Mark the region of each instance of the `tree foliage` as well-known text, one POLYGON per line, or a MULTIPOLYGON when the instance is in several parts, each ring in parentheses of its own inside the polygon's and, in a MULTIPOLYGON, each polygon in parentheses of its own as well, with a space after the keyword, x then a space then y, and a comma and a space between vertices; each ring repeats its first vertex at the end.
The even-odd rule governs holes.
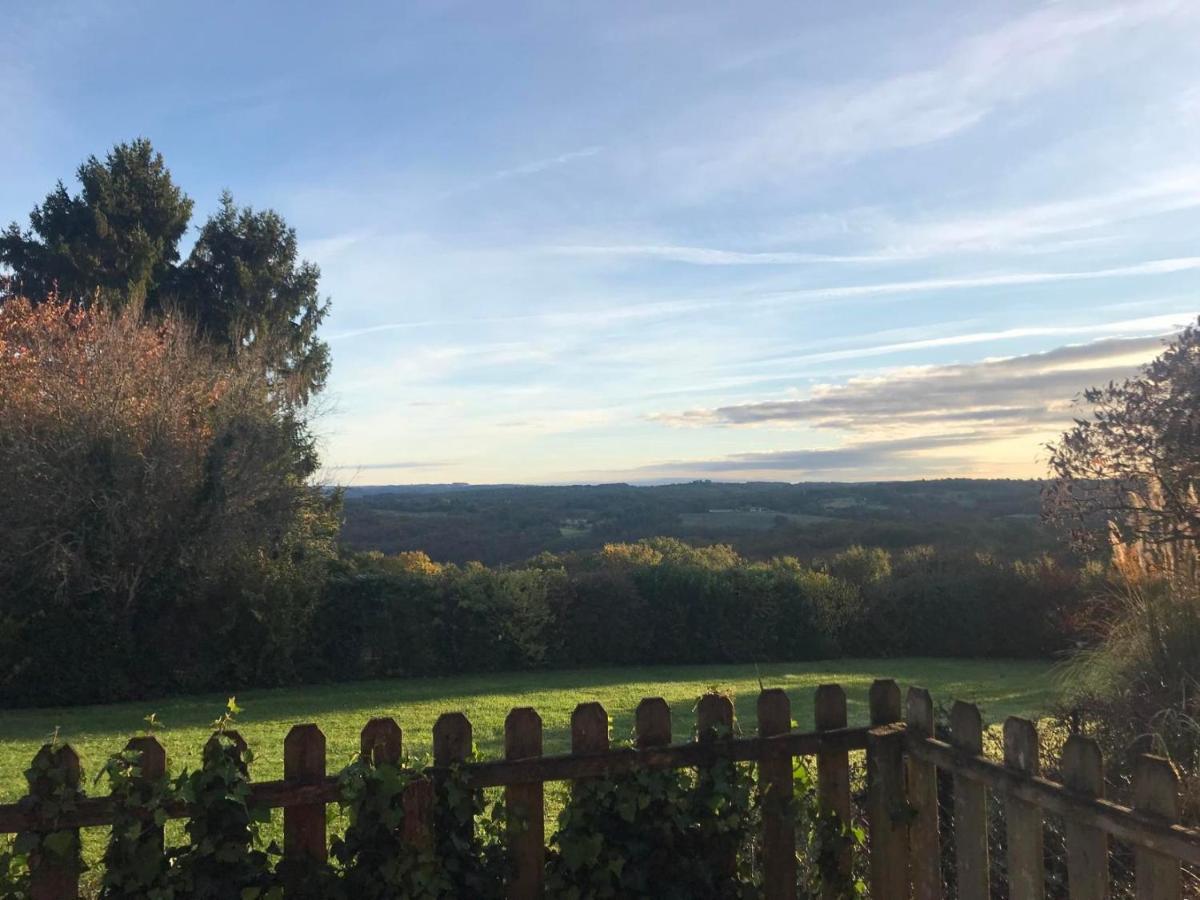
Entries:
POLYGON ((111 305, 142 305, 148 301, 166 281, 179 257, 178 245, 187 228, 193 203, 173 181, 161 155, 144 138, 115 146, 103 160, 91 155, 76 171, 82 191, 72 196, 62 182, 30 213, 30 230, 23 231, 15 222, 0 237, 0 262, 13 270, 16 292, 28 297, 43 298, 55 293, 70 300, 87 301, 99 296, 111 305))
POLYGON ((318 461, 304 418, 267 383, 253 354, 233 359, 210 348, 188 324, 170 316, 146 324, 133 309, 115 313, 54 299, 38 304, 12 298, 0 307, 0 468, 0 583, 6 585, 0 607, 0 694, 7 702, 102 700, 148 691, 286 679, 333 546, 336 525, 327 495, 306 484, 318 461))
POLYGON ((299 260, 296 234, 276 212, 237 207, 228 191, 222 196, 219 210, 206 222, 188 259, 177 274, 170 302, 197 324, 202 333, 216 344, 238 351, 254 349, 269 367, 269 375, 286 389, 289 397, 303 401, 323 387, 329 370, 328 346, 317 338, 317 330, 328 310, 328 303, 321 300, 318 289, 320 270, 312 263, 299 260))
POLYGON ((149 316, 169 312, 186 315, 208 340, 237 356, 251 350, 271 380, 295 403, 303 404, 324 386, 329 370, 328 346, 316 336, 330 305, 320 298, 318 266, 299 258, 296 234, 276 212, 239 208, 226 191, 217 210, 202 227, 189 256, 181 262, 180 245, 191 218, 193 201, 176 185, 162 157, 145 138, 115 146, 103 160, 91 156, 77 171, 81 191, 72 195, 61 182, 30 215, 30 227, 24 230, 15 222, 0 235, 0 264, 11 271, 10 295, 37 299, 54 296, 85 305, 98 303, 113 309, 133 308, 149 316))
POLYGON ((1200 325, 1191 325, 1170 342, 1160 356, 1142 368, 1135 377, 1086 391, 1083 399, 1092 406, 1090 417, 1079 419, 1051 448, 1050 465, 1055 478, 1048 495, 1049 514, 1067 523, 1078 541, 1094 544, 1115 528, 1119 540, 1153 543, 1195 542, 1200 535, 1200 325))

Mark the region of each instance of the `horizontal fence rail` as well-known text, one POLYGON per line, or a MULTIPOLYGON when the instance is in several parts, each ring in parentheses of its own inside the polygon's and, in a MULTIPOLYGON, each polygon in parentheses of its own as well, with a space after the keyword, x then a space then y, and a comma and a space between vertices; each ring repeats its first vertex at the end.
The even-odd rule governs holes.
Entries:
MULTIPOLYGON (((1042 836, 1045 813, 1064 819, 1070 898, 1093 900, 1109 897, 1108 860, 1110 838, 1134 847, 1137 900, 1182 898, 1181 863, 1200 866, 1200 832, 1177 824, 1178 781, 1169 763, 1153 756, 1140 757, 1134 776, 1134 808, 1104 798, 1101 754, 1095 742, 1076 734, 1067 740, 1061 763, 1064 784, 1041 776, 1037 727, 1026 719, 1010 718, 1003 725, 1003 761, 983 755, 983 719, 975 705, 955 703, 946 728, 936 737, 934 706, 927 690, 909 689, 906 711, 895 681, 879 680, 870 689, 870 726, 848 727, 846 695, 838 685, 821 685, 815 696, 815 731, 795 729, 786 692, 766 689, 758 699, 756 736, 732 736, 733 706, 728 697, 710 693, 697 703, 694 740, 672 744, 670 706, 661 698, 644 699, 636 710, 634 747, 610 748, 608 714, 599 703, 581 703, 571 717, 571 752, 543 756, 543 721, 533 708, 514 708, 505 722, 504 759, 472 761, 472 725, 461 712, 440 716, 433 730, 433 763, 405 790, 405 839, 418 840, 433 825, 434 786, 453 770, 469 789, 503 788, 509 823, 507 839, 514 872, 507 891, 514 900, 544 896, 544 783, 602 777, 651 769, 702 768, 724 761, 757 763, 759 790, 786 802, 764 806, 761 839, 763 895, 774 900, 796 898, 797 847, 794 823, 782 812, 792 795, 793 758, 816 757, 816 798, 821 811, 851 824, 851 753, 866 752, 869 891, 876 900, 939 900, 945 896, 938 800, 938 773, 954 780, 953 833, 957 896, 964 899, 989 897, 988 792, 994 792, 1005 806, 1008 896, 1013 900, 1045 898, 1042 836)), ((251 806, 284 810, 284 860, 327 859, 326 805, 341 801, 339 779, 326 773, 325 737, 314 723, 294 726, 284 741, 284 779, 251 784, 251 806)), ((0 806, 0 833, 42 833, 112 825, 116 805, 111 797, 85 797, 59 816, 46 816, 33 801, 41 788, 36 783, 25 800, 0 806)), ((402 761, 402 731, 392 718, 370 719, 361 733, 361 754, 376 764, 402 761)), ((48 858, 34 865, 31 894, 37 900, 78 897, 79 873, 48 858)), ((141 753, 143 778, 166 772, 166 752, 154 737, 133 738, 128 749, 141 753)), ((78 779, 79 762, 70 746, 48 746, 40 750, 78 779)), ((189 806, 177 802, 162 809, 169 818, 188 818, 189 806)), ((852 863, 847 846, 834 863, 847 876, 852 863)))

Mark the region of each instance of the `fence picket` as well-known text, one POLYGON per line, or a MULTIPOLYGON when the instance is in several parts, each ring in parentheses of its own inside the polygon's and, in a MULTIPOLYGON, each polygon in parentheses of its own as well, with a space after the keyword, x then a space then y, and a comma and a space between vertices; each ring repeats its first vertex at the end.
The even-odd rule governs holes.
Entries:
MULTIPOLYGON (((544 785, 540 783, 509 785, 505 788, 507 839, 514 872, 508 891, 508 900, 534 900, 542 895, 544 882, 545 835, 544 785)), ((530 707, 512 709, 505 720, 505 758, 510 760, 541 757, 543 750, 543 723, 538 713, 530 707)))
MULTIPOLYGON (((909 757, 907 761, 908 789, 908 801, 915 814, 910 830, 910 861, 914 900, 941 900, 943 893, 937 788, 937 771, 934 765, 909 757)), ((911 686, 908 692, 906 725, 910 733, 927 738, 934 735, 934 714, 932 700, 928 690, 911 686)))
MULTIPOLYGON (((34 900, 75 900, 79 895, 80 868, 77 859, 57 855, 52 848, 43 848, 30 856, 30 897, 34 900)), ((60 769, 64 776, 64 787, 71 789, 78 788, 81 771, 79 757, 69 745, 56 746, 47 744, 39 750, 34 759, 34 768, 60 769)), ((30 796, 52 802, 56 787, 50 778, 39 774, 30 785, 30 796)), ((56 834, 58 829, 39 833, 43 839, 50 834, 56 834)), ((74 839, 78 841, 78 829, 63 829, 74 832, 74 839)))
POLYGON ((637 748, 642 749, 666 746, 670 744, 672 736, 672 725, 670 708, 666 701, 660 697, 642 699, 636 709, 635 720, 635 737, 637 748))
MULTIPOLYGON (((433 727, 433 755, 435 767, 442 769, 466 762, 472 753, 473 733, 471 723, 462 712, 453 712, 440 715, 433 727)), ((473 816, 469 816, 455 825, 459 838, 468 842, 472 839, 474 826, 473 816)), ((435 795, 438 799, 443 797, 441 787, 445 782, 445 775, 439 775, 434 781, 435 795)))
MULTIPOLYGON (((731 737, 734 720, 734 711, 732 702, 729 697, 718 693, 708 692, 699 699, 696 707, 697 727, 696 740, 703 743, 731 737)), ((727 849, 716 850, 715 866, 722 876, 731 879, 736 875, 736 846, 727 849)), ((701 784, 708 777, 703 767, 698 771, 701 784)))
POLYGON ((910 895, 908 824, 909 814, 906 797, 904 763, 904 728, 893 723, 872 728, 868 735, 867 761, 870 850, 869 860, 871 896, 899 900, 906 900, 910 895))
MULTIPOLYGON (((763 796, 763 864, 764 896, 769 900, 794 900, 796 892, 795 824, 790 809, 793 793, 792 759, 790 753, 777 751, 765 756, 759 762, 759 786, 763 796)), ((783 689, 769 689, 761 691, 757 704, 758 733, 761 737, 770 737, 791 731, 790 701, 783 689)))
MULTIPOLYGON (((139 758, 138 767, 140 771, 139 780, 145 783, 151 783, 165 776, 167 769, 167 758, 165 749, 155 737, 148 735, 133 738, 127 741, 126 750, 138 754, 139 758)), ((164 847, 164 827, 149 820, 144 826, 146 835, 153 836, 152 845, 161 853, 164 847)))
POLYGON ((588 702, 577 705, 571 716, 571 747, 573 753, 582 753, 601 752, 609 749, 608 715, 603 706, 597 702, 588 702))
POLYGON ((901 703, 901 694, 898 684, 893 679, 877 679, 872 683, 869 693, 869 701, 870 717, 872 726, 880 726, 900 721, 902 716, 901 703))
MULTIPOLYGON (((1067 818, 1064 823, 1065 838, 1068 861, 1068 883, 1071 900, 1109 900, 1108 835, 1100 829, 1067 818)), ((1078 793, 1095 798, 1103 798, 1104 788, 1102 756, 1098 745, 1094 740, 1078 735, 1072 735, 1067 739, 1062 756, 1062 769, 1065 786, 1078 793)))
MULTIPOLYGON (((958 895, 961 900, 989 900, 989 872, 987 832, 987 798, 985 785, 956 774, 953 780, 956 865, 958 895)), ((973 704, 957 701, 952 706, 951 721, 951 742, 960 752, 974 756, 982 755, 982 721, 978 708, 973 704)))
POLYGON ((377 717, 369 720, 360 733, 360 753, 374 765, 389 763, 399 764, 402 754, 402 732, 395 720, 389 717, 377 717))
MULTIPOLYGON (((1041 810, 1035 805, 1014 797, 1005 799, 1007 858, 1007 870, 1010 900, 1043 900, 1045 893, 1044 850, 1044 825, 1041 810)), ((1032 776, 1040 775, 1039 745, 1036 727, 1030 720, 1010 716, 1005 722, 1003 731, 1004 761, 1008 767, 1032 776)))
MULTIPOLYGON (((1178 781, 1172 765, 1166 758, 1143 754, 1136 761, 1134 773, 1134 807, 1140 812, 1147 813, 1170 823, 1177 823, 1179 814, 1178 781)), ((1177 859, 1140 847, 1135 850, 1136 884, 1136 900, 1179 900, 1182 894, 1181 867, 1177 859)))
MULTIPOLYGON (((327 857, 325 804, 320 802, 284 807, 284 847, 285 869, 289 871, 293 890, 298 889, 304 876, 304 862, 324 863, 327 857)), ((293 725, 284 741, 284 779, 300 784, 317 784, 326 776, 326 738, 316 724, 293 725)))
MULTIPOLYGON (((823 750, 817 756, 817 796, 819 810, 824 814, 833 813, 844 826, 851 822, 851 798, 849 776, 849 753, 844 750, 823 750)), ((824 684, 816 689, 814 701, 814 724, 818 732, 845 728, 847 724, 847 704, 845 692, 838 684, 824 684)), ((852 861, 850 845, 838 849, 837 859, 838 881, 843 884, 850 878, 852 861)), ((838 884, 822 884, 822 895, 825 900, 840 900, 842 893, 838 884)))

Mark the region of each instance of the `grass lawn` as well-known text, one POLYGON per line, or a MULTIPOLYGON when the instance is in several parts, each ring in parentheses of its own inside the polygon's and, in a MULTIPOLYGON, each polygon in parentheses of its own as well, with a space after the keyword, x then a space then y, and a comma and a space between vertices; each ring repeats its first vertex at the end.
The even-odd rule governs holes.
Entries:
MULTIPOLYGON (((504 717, 513 706, 534 706, 544 719, 546 753, 569 750, 569 716, 577 702, 600 700, 613 718, 613 740, 630 737, 634 707, 645 696, 663 696, 673 705, 675 740, 691 736, 693 701, 712 686, 734 694, 738 719, 745 730, 752 733, 759 674, 767 687, 785 687, 792 701, 793 718, 804 728, 812 722, 812 692, 819 683, 838 682, 849 692, 851 725, 866 723, 868 686, 875 677, 894 677, 903 688, 915 683, 928 688, 938 703, 961 699, 979 702, 987 720, 994 723, 1011 714, 1036 715, 1054 697, 1055 684, 1049 664, 1037 662, 922 659, 852 660, 763 665, 757 674, 753 665, 618 668, 484 675, 431 679, 387 680, 245 692, 239 695, 239 729, 257 754, 253 775, 259 781, 282 777, 282 743, 292 723, 316 722, 326 734, 329 771, 337 772, 356 752, 360 727, 372 716, 391 715, 401 724, 407 753, 429 755, 433 722, 442 711, 464 711, 471 720, 479 752, 486 757, 501 756, 504 717)), ((167 748, 172 771, 196 765, 211 722, 223 711, 224 696, 206 695, 128 704, 0 712, 0 801, 12 802, 25 792, 23 773, 37 749, 55 730, 80 753, 88 780, 108 756, 143 728, 143 717, 153 711, 165 727, 158 736, 167 748)))
MULTIPOLYGON (((746 732, 753 734, 759 675, 766 686, 787 689, 794 719, 805 729, 811 725, 813 690, 821 683, 838 682, 848 691, 850 724, 866 724, 869 683, 877 677, 893 677, 905 688, 914 683, 930 689, 936 703, 962 699, 979 703, 986 722, 995 723, 1012 714, 1036 716, 1056 695, 1052 666, 1044 662, 923 659, 845 660, 789 664, 745 665, 614 668, 375 681, 244 692, 238 695, 239 729, 257 755, 251 774, 257 781, 282 778, 282 741, 293 723, 316 722, 327 736, 328 771, 335 774, 357 751, 360 728, 372 716, 389 715, 401 725, 407 754, 429 756, 434 722, 443 711, 464 711, 471 720, 479 754, 494 758, 502 755, 504 718, 513 706, 534 706, 543 717, 545 753, 569 751, 569 714, 579 702, 599 700, 613 719, 613 740, 631 737, 634 709, 642 697, 663 696, 672 706, 675 741, 691 737, 694 700, 711 687, 734 694, 737 718, 746 732)), ((0 711, 0 802, 13 802, 25 792, 24 771, 38 747, 56 731, 81 754, 87 791, 106 794, 106 786, 90 783, 106 757, 144 728, 143 718, 152 711, 165 727, 156 733, 167 748, 171 772, 196 765, 211 722, 224 710, 226 696, 206 695, 116 705, 9 711, 0 711)), ((83 830, 84 859, 92 869, 84 877, 85 893, 96 886, 108 830, 94 828, 83 830)), ((546 785, 547 837, 566 796, 566 784, 546 785)), ((277 810, 262 835, 263 842, 282 839, 282 810, 277 810)), ((345 829, 344 815, 334 806, 329 807, 331 834, 345 829)), ((168 843, 183 842, 181 822, 168 824, 168 843)))

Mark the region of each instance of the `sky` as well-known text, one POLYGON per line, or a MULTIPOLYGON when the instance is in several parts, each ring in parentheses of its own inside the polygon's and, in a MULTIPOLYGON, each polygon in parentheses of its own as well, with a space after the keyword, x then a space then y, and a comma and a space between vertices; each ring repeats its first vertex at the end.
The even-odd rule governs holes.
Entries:
POLYGON ((0 146, 0 221, 19 220, 87 156, 138 136, 150 137, 196 206, 198 226, 227 187, 239 203, 277 209, 297 230, 304 256, 318 264, 333 309, 322 332, 333 351, 333 373, 316 421, 329 481, 345 484, 720 480, 866 480, 952 476, 1037 477, 1046 473, 1047 444, 1084 410, 1074 403, 1083 388, 1130 375, 1200 311, 1200 10, 1194 0, 1099 2, 625 2, 228 2, 0 0, 5 32, 0 111, 10 135, 0 146))

